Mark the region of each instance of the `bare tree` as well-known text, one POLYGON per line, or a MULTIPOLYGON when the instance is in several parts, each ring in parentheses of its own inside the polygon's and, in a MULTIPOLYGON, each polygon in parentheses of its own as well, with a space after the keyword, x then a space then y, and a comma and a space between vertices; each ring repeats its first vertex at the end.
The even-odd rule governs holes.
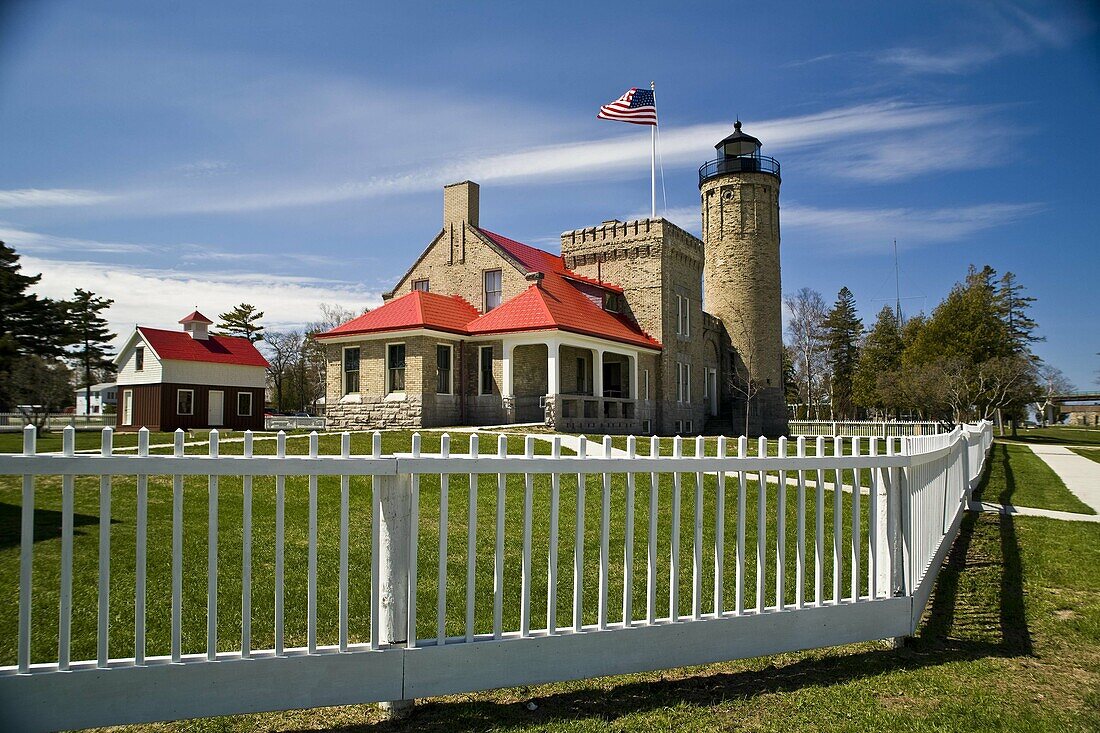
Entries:
POLYGON ((1041 422, 1045 425, 1047 421, 1047 414, 1049 409, 1055 406, 1055 396, 1073 391, 1074 387, 1061 370, 1049 364, 1042 364, 1039 368, 1038 373, 1039 395, 1035 403, 1041 422))
POLYGON ((301 358, 303 339, 300 331, 274 331, 266 333, 264 341, 268 363, 268 377, 274 392, 274 401, 278 409, 285 411, 289 395, 287 388, 293 377, 293 372, 301 358))
POLYGON ((734 343, 741 345, 735 351, 732 361, 732 368, 727 379, 728 386, 732 392, 743 397, 745 402, 744 417, 744 436, 749 434, 750 417, 753 401, 761 389, 755 373, 758 368, 759 347, 755 333, 747 325, 741 311, 736 309, 726 325, 734 343))
POLYGON ((795 366, 800 375, 805 391, 807 410, 815 409, 814 392, 815 378, 819 379, 826 371, 825 358, 826 334, 825 323, 827 307, 823 298, 819 292, 805 287, 792 296, 787 296, 784 300, 790 315, 787 326, 787 330, 797 357, 795 366))
POLYGON ((9 380, 10 387, 20 402, 17 408, 27 421, 33 423, 40 433, 48 431, 48 417, 51 412, 59 411, 74 396, 71 381, 72 374, 62 361, 32 355, 20 356, 13 362, 9 380))

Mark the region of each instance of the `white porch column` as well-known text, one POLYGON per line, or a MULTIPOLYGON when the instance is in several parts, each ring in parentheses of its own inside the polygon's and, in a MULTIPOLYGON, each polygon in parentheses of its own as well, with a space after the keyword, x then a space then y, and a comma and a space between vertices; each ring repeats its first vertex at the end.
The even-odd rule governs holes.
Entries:
POLYGON ((637 400, 639 396, 639 352, 635 352, 632 356, 628 357, 630 361, 631 368, 629 396, 632 400, 637 400))
POLYGON ((603 397, 603 390, 602 373, 604 350, 599 348, 592 349, 593 355, 592 369, 593 373, 593 393, 595 397, 603 397))
POLYGON ((504 341, 502 352, 502 375, 501 394, 502 398, 509 398, 513 396, 513 382, 512 353, 515 347, 514 344, 504 341))
POLYGON ((549 340, 547 343, 547 395, 555 395, 559 393, 560 369, 559 362, 560 346, 557 340, 549 340))

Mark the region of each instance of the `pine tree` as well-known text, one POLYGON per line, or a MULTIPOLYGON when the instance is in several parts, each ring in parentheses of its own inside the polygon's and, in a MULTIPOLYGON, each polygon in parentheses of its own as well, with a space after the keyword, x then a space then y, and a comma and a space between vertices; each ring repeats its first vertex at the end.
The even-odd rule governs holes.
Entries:
POLYGON ((82 376, 86 413, 90 414, 90 386, 96 381, 92 375, 102 369, 113 373, 114 367, 109 350, 109 342, 115 337, 109 330, 107 320, 100 314, 113 304, 114 300, 97 297, 94 293, 77 288, 71 301, 66 301, 67 322, 74 339, 74 346, 70 351, 70 358, 79 369, 82 376))
POLYGON ((890 394, 887 388, 891 378, 900 367, 903 347, 902 335, 894 309, 885 305, 880 311, 873 327, 868 333, 863 343, 853 381, 853 403, 866 408, 876 408, 885 411, 900 406, 896 395, 890 394))
POLYGON ((1018 282, 1014 273, 1006 272, 1000 280, 997 296, 998 311, 1006 326, 1010 347, 1014 353, 1023 355, 1030 353, 1030 344, 1046 339, 1035 335, 1038 325, 1027 313, 1035 298, 1023 295, 1025 288, 1018 282))
POLYGON ((253 342, 263 340, 263 326, 258 324, 265 314, 253 306, 246 303, 241 303, 231 310, 219 315, 220 322, 216 327, 220 333, 227 335, 246 338, 253 342))
POLYGON ((0 410, 9 410, 18 398, 18 390, 11 377, 17 361, 28 356, 51 358, 60 355, 70 339, 65 323, 63 307, 54 300, 40 298, 30 290, 39 282, 41 275, 28 276, 20 272, 19 256, 14 249, 0 242, 0 410))
POLYGON ((831 366, 832 404, 835 416, 850 417, 852 413, 853 378, 856 370, 859 354, 859 342, 863 334, 863 324, 856 311, 854 295, 846 286, 839 291, 837 300, 825 319, 825 338, 827 351, 831 366))

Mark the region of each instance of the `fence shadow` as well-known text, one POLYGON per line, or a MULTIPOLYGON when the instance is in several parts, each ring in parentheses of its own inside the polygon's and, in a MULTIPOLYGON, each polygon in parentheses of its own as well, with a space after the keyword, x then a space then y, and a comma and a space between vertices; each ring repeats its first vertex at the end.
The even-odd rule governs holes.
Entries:
MULTIPOLYGON (((19 546, 21 537, 21 506, 0 502, 0 550, 19 546)), ((62 529, 62 512, 46 509, 34 509, 34 542, 61 538, 62 529)), ((77 528, 89 525, 97 525, 99 520, 97 516, 73 513, 74 534, 78 534, 77 528)), ((111 522, 116 524, 118 519, 111 522)))
POLYGON ((335 730, 384 732, 409 730, 460 733, 522 725, 601 721, 608 723, 632 714, 682 705, 705 707, 768 694, 788 692, 812 686, 836 685, 900 670, 911 670, 994 656, 1032 655, 1033 647, 1024 609, 1022 565, 1013 516, 966 512, 959 533, 938 578, 930 608, 917 636, 900 649, 870 649, 850 654, 805 659, 789 664, 732 672, 707 673, 704 669, 692 676, 630 682, 600 689, 589 688, 530 698, 538 707, 530 712, 523 703, 487 701, 419 703, 407 720, 345 726, 335 730), (981 592, 996 584, 1000 593, 981 592))

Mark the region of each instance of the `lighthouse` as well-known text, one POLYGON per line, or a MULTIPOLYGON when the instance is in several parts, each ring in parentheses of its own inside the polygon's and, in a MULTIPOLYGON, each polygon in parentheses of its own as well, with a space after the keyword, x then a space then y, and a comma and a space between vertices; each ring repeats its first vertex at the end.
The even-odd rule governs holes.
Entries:
POLYGON ((699 167, 699 178, 705 258, 703 282, 705 309, 723 322, 731 345, 727 373, 730 377, 724 394, 731 403, 734 425, 743 424, 747 409, 751 433, 774 435, 787 433, 787 415, 783 384, 782 305, 779 214, 780 168, 777 160, 761 155, 762 141, 742 131, 741 121, 736 121, 733 133, 716 144, 717 157, 699 167))

